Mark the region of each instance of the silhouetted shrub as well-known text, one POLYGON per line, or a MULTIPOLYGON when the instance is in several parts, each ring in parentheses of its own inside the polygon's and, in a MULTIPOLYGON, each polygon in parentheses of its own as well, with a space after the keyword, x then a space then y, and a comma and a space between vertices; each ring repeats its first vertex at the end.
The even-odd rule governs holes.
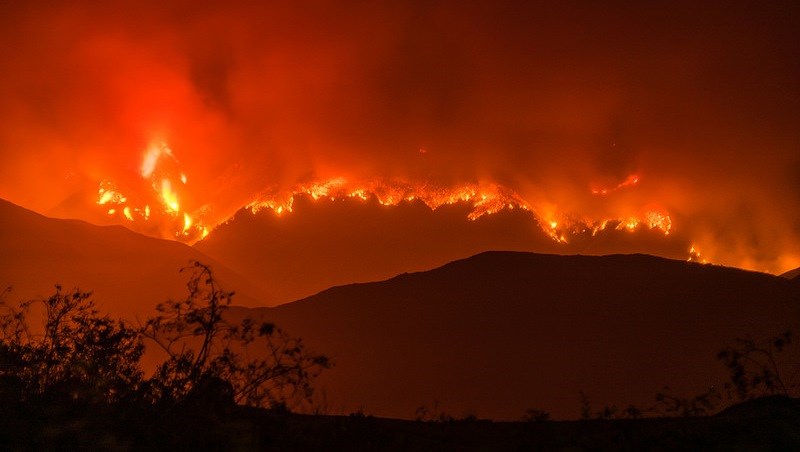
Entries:
POLYGON ((59 398, 90 402, 115 402, 132 395, 138 387, 143 376, 138 363, 144 349, 138 332, 122 321, 114 320, 98 312, 89 292, 83 292, 77 289, 65 293, 57 284, 55 293, 48 298, 22 302, 17 308, 9 306, 4 300, 0 300, 0 376, 4 384, 4 392, 13 391, 22 400, 38 397, 59 398), (40 324, 31 321, 32 316, 41 318, 40 324), (32 313, 34 307, 40 307, 42 312, 32 313))
POLYGON ((656 403, 652 406, 643 408, 632 405, 622 412, 615 405, 607 406, 593 415, 588 397, 581 391, 581 419, 619 419, 624 418, 635 419, 643 417, 689 417, 708 416, 733 403, 771 396, 799 397, 800 384, 800 360, 797 354, 784 353, 786 349, 793 345, 791 330, 770 339, 758 342, 750 338, 736 338, 734 345, 725 348, 718 353, 717 358, 721 360, 730 373, 730 381, 722 386, 727 392, 714 387, 701 394, 691 397, 685 397, 674 394, 668 386, 656 394, 656 403))
POLYGON ((675 417, 687 417, 706 416, 712 414, 717 410, 722 399, 722 396, 716 388, 712 388, 701 394, 691 397, 681 397, 673 393, 669 387, 665 387, 662 391, 656 394, 656 404, 651 410, 656 416, 675 417))
POLYGON ((730 382, 728 386, 740 400, 745 400, 770 395, 798 396, 798 392, 800 373, 800 360, 795 356, 782 364, 778 356, 788 347, 792 345, 792 331, 788 331, 766 341, 758 342, 749 338, 737 338, 734 345, 719 351, 718 357, 730 371, 730 382))
POLYGON ((246 318, 236 325, 225 319, 234 293, 222 290, 214 279, 210 267, 195 261, 193 266, 182 269, 192 271, 187 286, 190 294, 183 300, 158 304, 159 315, 146 321, 141 334, 150 339, 168 354, 168 359, 159 366, 154 376, 146 385, 152 400, 168 400, 179 402, 188 396, 204 381, 222 380, 230 384, 232 398, 236 403, 262 407, 288 406, 293 407, 310 401, 313 394, 312 382, 319 373, 331 365, 327 357, 307 352, 300 339, 291 337, 273 324, 246 318))
POLYGON ((551 417, 549 413, 543 410, 529 408, 523 417, 523 420, 527 422, 543 422, 550 421, 551 417))
POLYGON ((238 323, 230 323, 225 317, 234 293, 221 290, 208 266, 194 261, 187 287, 190 294, 183 300, 158 304, 159 314, 137 329, 99 313, 89 293, 75 289, 65 293, 59 285, 50 298, 25 301, 13 308, 0 296, 0 396, 6 401, 24 402, 35 398, 51 402, 113 403, 125 400, 142 405, 182 405, 217 409, 239 404, 266 407, 288 407, 310 400, 313 393, 312 380, 331 363, 325 356, 307 352, 301 340, 291 337, 273 324, 247 318, 238 323), (143 338, 150 339, 167 353, 168 357, 149 379, 144 379, 139 362, 144 350, 143 338))

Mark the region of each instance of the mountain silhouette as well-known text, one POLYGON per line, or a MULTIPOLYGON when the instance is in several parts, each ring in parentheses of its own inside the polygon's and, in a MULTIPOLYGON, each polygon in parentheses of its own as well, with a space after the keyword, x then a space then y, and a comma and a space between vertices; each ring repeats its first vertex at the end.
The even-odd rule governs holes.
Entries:
MULTIPOLYGON (((495 419, 518 419, 528 407, 545 410, 558 418, 578 418, 581 390, 590 398, 596 410, 613 403, 622 409, 629 404, 652 405, 655 394, 667 384, 675 394, 691 397, 728 380, 725 367, 716 360, 716 353, 739 337, 767 338, 798 325, 800 318, 800 288, 791 281, 771 275, 642 255, 566 256, 513 252, 487 252, 428 271, 401 275, 385 281, 336 287, 292 303, 254 311, 302 338, 311 349, 323 351, 334 359, 336 367, 320 379, 329 407, 346 411, 360 409, 379 416, 410 418, 420 405, 435 406, 456 416, 471 413, 495 419)), ((255 312, 243 309, 237 315, 255 312)))
POLYGON ((67 289, 74 287, 93 292, 100 308, 118 316, 133 317, 151 312, 157 304, 171 297, 182 297, 186 295, 185 279, 178 270, 196 259, 214 267, 216 277, 226 286, 237 289, 237 303, 252 306, 263 305, 265 296, 243 278, 208 256, 190 247, 177 242, 146 237, 119 226, 97 226, 81 221, 48 218, 4 200, 0 199, 0 291, 10 286, 13 290, 7 295, 13 299, 28 299, 53 294, 56 282, 67 289))
POLYGON ((800 267, 786 272, 780 275, 781 276, 788 279, 800 280, 800 267))

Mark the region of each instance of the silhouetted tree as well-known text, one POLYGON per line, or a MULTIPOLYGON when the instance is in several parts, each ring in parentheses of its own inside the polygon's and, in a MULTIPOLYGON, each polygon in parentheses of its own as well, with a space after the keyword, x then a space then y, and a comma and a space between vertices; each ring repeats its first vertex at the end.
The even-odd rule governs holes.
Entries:
POLYGON ((459 419, 440 408, 439 400, 434 400, 430 408, 426 405, 419 406, 415 411, 415 420, 423 422, 452 422, 460 420, 466 420, 471 417, 477 419, 476 416, 468 414, 464 418, 459 419))
POLYGON ((581 420, 597 419, 601 420, 622 419, 639 419, 647 417, 688 417, 707 416, 716 411, 722 399, 721 395, 716 388, 712 388, 705 392, 693 397, 682 397, 673 393, 669 387, 665 387, 655 395, 655 404, 648 407, 642 407, 630 404, 623 410, 614 405, 607 405, 593 413, 589 397, 584 393, 580 391, 581 403, 581 420))
POLYGON ((706 416, 711 414, 716 411, 723 397, 716 388, 711 388, 707 391, 693 397, 682 397, 674 394, 669 387, 664 387, 662 391, 656 394, 656 405, 650 411, 657 416, 662 417, 687 417, 706 416))
POLYGON ((142 377, 138 363, 143 351, 138 331, 122 322, 100 314, 89 292, 83 292, 78 289, 66 292, 57 284, 54 294, 48 298, 25 301, 14 307, 8 305, 3 297, 0 301, 0 373, 6 391, 13 389, 20 401, 38 396, 59 397, 92 402, 115 402, 137 390, 142 377), (40 318, 39 326, 31 318, 40 318), (40 312, 33 311, 36 306, 42 308, 40 312))
POLYGON ((592 413, 591 402, 587 394, 586 394, 581 390, 579 394, 580 398, 580 420, 588 420, 592 418, 592 413))
POLYGON ((639 419, 644 417, 646 413, 643 409, 632 404, 631 404, 622 412, 622 418, 631 419, 639 419))
MULTIPOLYGON (((230 323, 227 314, 234 293, 222 290, 213 277, 211 268, 195 261, 192 266, 183 269, 191 272, 187 286, 189 293, 185 299, 158 304, 159 315, 147 321, 141 330, 143 335, 151 340, 167 353, 168 357, 148 383, 148 391, 154 400, 182 401, 213 381, 224 381, 230 385, 230 396, 236 403, 264 407, 287 407, 310 401, 313 391, 312 381, 323 369, 331 367, 328 357, 307 352, 300 339, 291 337, 273 324, 247 318, 236 324, 230 323)), ((225 385, 215 384, 218 391, 225 385)))
POLYGON ((523 417, 523 421, 530 422, 546 422, 551 420, 551 416, 548 412, 540 409, 528 408, 526 412, 523 417))

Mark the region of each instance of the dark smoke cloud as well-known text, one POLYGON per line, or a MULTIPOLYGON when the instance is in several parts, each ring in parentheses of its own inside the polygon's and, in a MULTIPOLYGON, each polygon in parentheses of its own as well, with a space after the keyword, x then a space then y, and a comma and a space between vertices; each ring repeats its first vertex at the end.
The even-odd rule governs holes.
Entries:
POLYGON ((119 2, 5 2, 0 8, 0 148, 4 164, 0 172, 0 196, 44 212, 78 191, 96 190, 97 181, 111 178, 130 191, 146 189, 137 172, 145 149, 153 141, 167 141, 190 179, 185 202, 197 207, 210 203, 223 215, 230 214, 262 189, 325 176, 401 176, 450 183, 491 179, 514 187, 533 203, 557 205, 561 210, 597 216, 625 214, 653 205, 673 212, 675 230, 700 242, 718 262, 776 271, 800 265, 798 164, 800 152, 800 12, 797 2, 670 2, 661 6, 645 2, 335 2, 119 2), (642 176, 639 187, 601 199, 589 193, 592 186, 613 186, 634 172, 642 176))

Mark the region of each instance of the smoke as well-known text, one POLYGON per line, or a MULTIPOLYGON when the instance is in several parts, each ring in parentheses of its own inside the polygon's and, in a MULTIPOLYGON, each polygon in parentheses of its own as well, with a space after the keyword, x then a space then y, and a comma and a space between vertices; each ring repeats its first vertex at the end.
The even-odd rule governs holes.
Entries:
POLYGON ((512 187, 534 206, 589 217, 638 215, 653 208, 671 213, 675 233, 694 243, 714 262, 779 272, 800 264, 800 151, 800 9, 795 2, 770 2, 769 6, 735 2, 675 2, 657 7, 643 2, 562 2, 545 6, 519 2, 236 2, 112 2, 50 2, 47 6, 8 1, 0 7, 0 95, 4 100, 0 110, 0 196, 42 212, 90 218, 96 204, 64 204, 69 197, 95 195, 99 182, 112 179, 121 191, 145 198, 153 187, 140 174, 144 155, 154 143, 167 143, 188 179, 181 201, 191 212, 205 207, 221 222, 263 190, 287 188, 299 182, 334 177, 399 177, 447 185, 486 180, 512 187), (598 187, 616 187, 634 173, 641 182, 601 197, 591 192, 598 187))

